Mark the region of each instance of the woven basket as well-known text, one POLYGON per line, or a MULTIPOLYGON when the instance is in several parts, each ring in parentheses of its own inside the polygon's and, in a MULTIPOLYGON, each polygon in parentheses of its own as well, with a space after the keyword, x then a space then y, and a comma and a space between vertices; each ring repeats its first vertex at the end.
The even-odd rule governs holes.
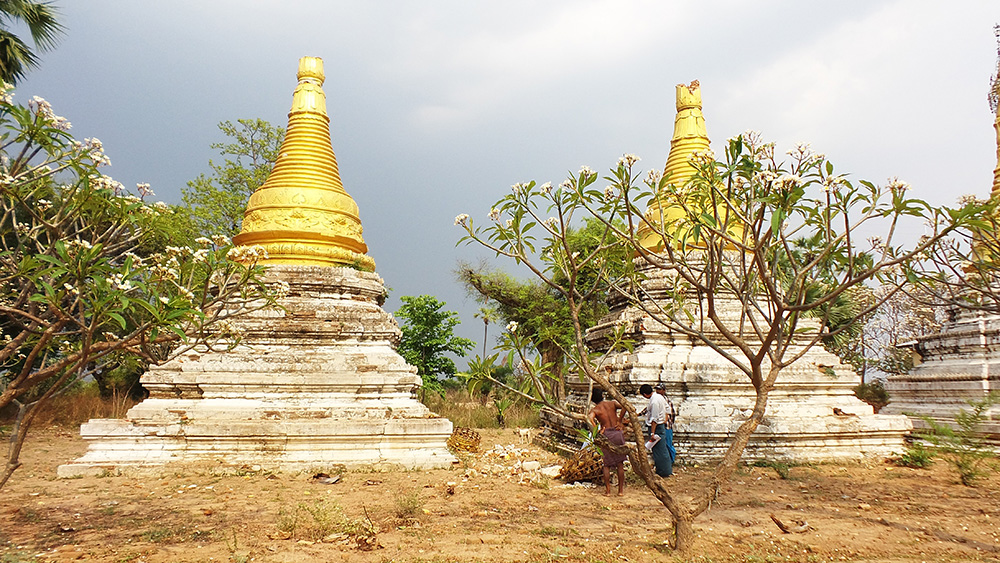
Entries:
POLYGON ((603 459, 601 453, 591 445, 575 453, 561 469, 558 478, 569 482, 577 481, 581 482, 586 481, 603 481, 603 459))
POLYGON ((461 427, 456 427, 447 441, 447 447, 453 451, 478 452, 481 441, 481 437, 479 433, 469 428, 461 427))

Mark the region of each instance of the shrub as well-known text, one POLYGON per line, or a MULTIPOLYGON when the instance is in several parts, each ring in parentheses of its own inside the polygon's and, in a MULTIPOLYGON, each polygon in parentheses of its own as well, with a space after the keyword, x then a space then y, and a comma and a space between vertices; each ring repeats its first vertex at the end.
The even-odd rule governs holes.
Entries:
POLYGON ((890 397, 881 380, 876 379, 868 383, 862 383, 854 388, 854 393, 859 399, 872 406, 876 414, 885 406, 890 402, 890 397))
POLYGON ((895 464, 903 467, 918 468, 927 468, 933 463, 934 451, 917 442, 913 442, 901 456, 893 460, 895 464))
POLYGON ((994 392, 980 400, 968 400, 971 410, 960 410, 955 417, 956 428, 937 422, 926 416, 920 417, 930 426, 930 431, 924 436, 934 447, 936 453, 955 468, 963 485, 971 486, 990 469, 996 469, 996 454, 982 433, 978 432, 980 424, 987 419, 987 411, 1000 400, 1000 393, 994 392))

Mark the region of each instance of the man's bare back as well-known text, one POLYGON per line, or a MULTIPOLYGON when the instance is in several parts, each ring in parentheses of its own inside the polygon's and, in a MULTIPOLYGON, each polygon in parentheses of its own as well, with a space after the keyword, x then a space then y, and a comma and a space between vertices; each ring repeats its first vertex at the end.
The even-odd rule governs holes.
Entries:
POLYGON ((622 430, 626 411, 616 400, 603 400, 603 391, 595 388, 592 392, 591 400, 595 405, 591 410, 588 416, 589 423, 593 426, 599 425, 600 432, 613 447, 601 446, 603 461, 603 472, 605 487, 605 495, 611 495, 610 482, 610 468, 614 467, 617 475, 618 483, 618 496, 624 496, 624 462, 627 458, 627 454, 614 452, 613 446, 624 446, 625 442, 622 430))
POLYGON ((600 430, 602 433, 607 429, 611 429, 622 430, 622 418, 618 411, 624 411, 620 404, 616 401, 610 400, 604 400, 594 406, 590 414, 591 420, 596 419, 600 425, 600 430))

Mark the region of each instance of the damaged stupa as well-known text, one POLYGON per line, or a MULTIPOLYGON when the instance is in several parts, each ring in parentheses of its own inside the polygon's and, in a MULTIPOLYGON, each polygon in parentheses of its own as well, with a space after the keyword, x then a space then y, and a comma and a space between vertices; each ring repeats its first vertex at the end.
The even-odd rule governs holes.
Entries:
POLYGON ((81 436, 91 444, 83 457, 58 468, 61 477, 112 470, 156 467, 171 463, 195 463, 234 467, 249 465, 272 470, 305 470, 335 466, 429 468, 447 467, 454 461, 445 444, 452 431, 451 422, 432 413, 415 398, 422 380, 395 350, 401 333, 392 316, 380 307, 387 292, 364 243, 357 206, 342 185, 330 137, 321 58, 303 57, 300 62, 286 136, 269 179, 251 197, 236 244, 264 248, 268 283, 288 285, 287 295, 279 300, 280 309, 264 310, 232 322, 243 338, 233 350, 196 349, 146 372, 140 380, 150 397, 129 410, 125 419, 94 419, 82 425, 81 436))
MULTIPOLYGON (((626 395, 633 395, 641 384, 666 384, 666 393, 678 410, 674 438, 681 460, 704 461, 721 458, 737 429, 752 412, 755 395, 746 375, 716 351, 699 340, 667 329, 621 298, 609 300, 610 313, 588 332, 587 342, 593 351, 608 350, 608 336, 621 318, 629 328, 625 336, 635 344, 631 351, 613 354, 605 365, 610 381, 626 395)), ((874 415, 872 407, 856 398, 852 390, 860 378, 836 357, 817 344, 791 366, 783 369, 769 397, 765 417, 751 438, 743 457, 750 459, 805 461, 857 459, 867 456, 880 456, 904 450, 904 437, 912 428, 906 417, 874 415)), ((702 108, 700 84, 677 85, 675 126, 664 174, 680 187, 696 174, 690 158, 710 149, 702 108)), ((539 439, 561 450, 578 449, 577 423, 550 410, 542 410, 544 430, 539 439)), ((646 275, 643 282, 645 293, 653 299, 667 295, 671 283, 667 273, 637 258, 635 265, 646 275)), ((716 294, 716 310, 728 326, 740 326, 741 300, 716 294)), ((582 413, 588 409, 587 384, 570 381, 570 407, 582 413)), ((640 243, 652 252, 662 252, 664 241, 648 227, 637 232, 640 243)), ((808 322, 800 322, 802 342, 809 340, 808 322)), ((738 357, 740 351, 731 345, 729 352, 738 357)), ((722 334, 716 334, 715 342, 726 342, 722 334)), ((677 212, 664 207, 664 215, 677 212)), ((688 300, 698 302, 697 295, 692 294, 688 300)))
MULTIPOLYGON (((919 429, 930 429, 927 418, 941 425, 957 428, 956 415, 962 411, 971 411, 969 401, 982 401, 992 393, 1000 392, 1000 315, 996 311, 976 310, 951 305, 944 308, 944 321, 940 331, 920 337, 912 345, 912 350, 920 359, 909 373, 888 376, 885 386, 891 402, 881 412, 910 415, 914 426, 919 429)), ((996 165, 994 171, 991 198, 1000 198, 1000 99, 1000 50, 998 50, 998 66, 991 89, 990 105, 995 117, 993 126, 996 134, 996 165)), ((1000 405, 993 405, 984 412, 985 419, 976 430, 989 443, 1000 447, 1000 405)), ((1000 26, 996 32, 1000 40, 1000 26)))

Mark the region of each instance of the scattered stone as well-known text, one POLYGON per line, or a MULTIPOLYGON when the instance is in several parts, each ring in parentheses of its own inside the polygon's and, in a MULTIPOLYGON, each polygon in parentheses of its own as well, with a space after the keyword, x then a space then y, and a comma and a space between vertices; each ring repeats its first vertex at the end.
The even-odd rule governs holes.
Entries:
POLYGON ((540 473, 547 477, 554 478, 558 476, 563 466, 557 465, 552 465, 540 469, 540 473))

